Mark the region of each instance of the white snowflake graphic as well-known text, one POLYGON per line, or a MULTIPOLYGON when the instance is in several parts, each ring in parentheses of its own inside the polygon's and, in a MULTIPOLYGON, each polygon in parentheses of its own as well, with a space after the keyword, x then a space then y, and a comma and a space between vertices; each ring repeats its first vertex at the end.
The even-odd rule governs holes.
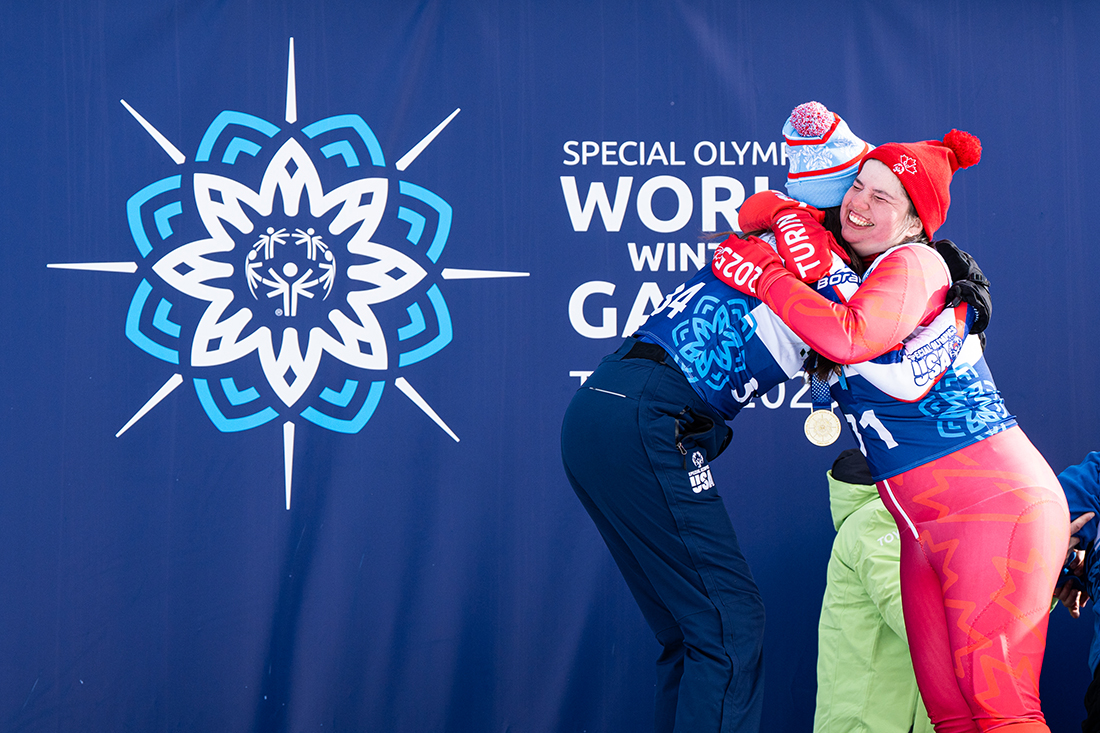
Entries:
MULTIPOLYGON (((221 433, 249 430, 282 418, 286 506, 290 508, 295 428, 303 422, 331 431, 356 435, 370 420, 392 372, 436 355, 453 339, 451 317, 437 279, 445 280, 525 277, 529 273, 435 267, 447 246, 452 214, 450 205, 430 189, 386 172, 384 154, 371 128, 356 114, 343 114, 298 126, 293 39, 289 42, 285 127, 242 112, 222 111, 210 124, 185 175, 169 175, 141 189, 127 201, 126 215, 140 262, 52 263, 51 268, 140 275, 125 323, 126 335, 140 350, 178 369, 116 434, 118 438, 189 378, 208 418, 221 433), (395 218, 406 228, 402 242, 379 240, 379 224, 395 218), (337 381, 317 384, 320 366, 327 357, 340 366, 337 381), (315 161, 323 159, 344 166, 334 185, 315 161), (401 322, 383 321, 376 311, 383 304, 404 314, 401 322), (239 163, 266 161, 261 173, 239 163)), ((123 99, 123 106, 179 167, 187 164, 187 156, 123 99)), ((453 439, 460 439, 403 375, 391 383, 453 439)), ((461 111, 456 109, 394 164, 401 175, 461 111)))

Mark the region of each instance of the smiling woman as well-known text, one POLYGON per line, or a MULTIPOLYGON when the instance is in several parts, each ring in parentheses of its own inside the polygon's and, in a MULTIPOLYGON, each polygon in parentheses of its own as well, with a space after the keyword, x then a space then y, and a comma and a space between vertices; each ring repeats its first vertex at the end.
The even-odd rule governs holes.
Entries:
POLYGON ((899 179, 880 161, 871 159, 866 162, 842 201, 841 209, 843 237, 862 258, 870 259, 897 243, 914 241, 923 231, 923 226, 899 179))
POLYGON ((1022 733, 1048 732, 1039 704, 1038 686, 1050 600, 1067 547, 1069 528, 1065 498, 1053 473, 1008 412, 985 363, 982 347, 972 335, 954 355, 951 367, 914 399, 868 381, 860 372, 871 359, 878 363, 944 310, 949 269, 934 248, 926 245, 947 216, 950 178, 957 169, 979 162, 981 147, 976 137, 953 130, 942 142, 888 143, 867 154, 841 205, 842 235, 870 265, 856 293, 844 303, 830 302, 787 271, 777 255, 757 240, 731 237, 715 252, 714 273, 739 291, 757 295, 818 353, 842 365, 829 376, 831 393, 848 419, 902 537, 901 572, 905 624, 920 691, 938 733, 974 733, 995 728, 1022 733), (743 270, 749 262, 756 274, 739 280, 729 274, 743 270))

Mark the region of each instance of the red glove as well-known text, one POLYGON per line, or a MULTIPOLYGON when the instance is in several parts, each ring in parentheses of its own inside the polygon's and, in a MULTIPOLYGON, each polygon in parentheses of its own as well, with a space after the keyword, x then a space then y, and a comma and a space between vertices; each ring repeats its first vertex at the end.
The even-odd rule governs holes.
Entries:
POLYGON ((833 235, 820 224, 816 215, 822 215, 818 210, 798 209, 783 209, 777 212, 770 227, 776 238, 778 251, 786 267, 804 282, 813 283, 830 273, 832 267, 832 252, 837 252, 847 262, 848 256, 837 244, 833 235))
POLYGON ((804 282, 815 282, 830 272, 832 263, 831 252, 836 252, 847 262, 851 262, 845 251, 836 244, 835 238, 821 224, 824 218, 824 213, 813 207, 785 196, 775 191, 763 191, 749 197, 739 211, 739 224, 744 232, 764 229, 772 231, 776 235, 778 252, 786 267, 804 282))
POLYGON ((738 212, 738 222, 741 232, 748 232, 774 229, 772 224, 777 215, 786 209, 800 208, 812 213, 818 222, 823 221, 824 213, 809 205, 793 199, 777 191, 767 190, 753 194, 743 203, 738 212))
POLYGON ((789 275, 775 251, 766 243, 755 237, 741 239, 732 235, 717 248, 712 263, 712 270, 719 279, 740 292, 763 299, 763 295, 776 279, 789 275))

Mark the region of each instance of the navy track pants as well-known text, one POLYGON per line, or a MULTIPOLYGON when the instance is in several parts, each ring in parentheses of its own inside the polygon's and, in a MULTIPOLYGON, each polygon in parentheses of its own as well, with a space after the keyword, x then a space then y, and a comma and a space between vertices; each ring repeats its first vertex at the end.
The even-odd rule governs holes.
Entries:
POLYGON ((607 357, 577 392, 567 410, 562 429, 562 459, 572 487, 599 530, 641 610, 663 649, 658 661, 654 727, 660 733, 745 733, 759 731, 763 694, 764 607, 723 502, 714 485, 708 462, 722 450, 730 432, 717 414, 693 390, 678 367, 643 358, 624 358, 636 341, 630 339, 615 353, 607 357))

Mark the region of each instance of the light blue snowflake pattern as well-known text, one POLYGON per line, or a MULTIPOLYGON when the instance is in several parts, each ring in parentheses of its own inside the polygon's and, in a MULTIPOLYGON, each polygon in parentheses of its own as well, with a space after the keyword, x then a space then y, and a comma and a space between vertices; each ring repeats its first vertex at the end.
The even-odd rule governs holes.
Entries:
POLYGON ((747 305, 741 298, 731 298, 724 301, 714 296, 705 296, 696 303, 692 316, 677 327, 673 334, 674 344, 689 381, 702 381, 716 391, 729 383, 731 375, 745 370, 744 345, 756 332, 756 321, 748 316, 747 305))

